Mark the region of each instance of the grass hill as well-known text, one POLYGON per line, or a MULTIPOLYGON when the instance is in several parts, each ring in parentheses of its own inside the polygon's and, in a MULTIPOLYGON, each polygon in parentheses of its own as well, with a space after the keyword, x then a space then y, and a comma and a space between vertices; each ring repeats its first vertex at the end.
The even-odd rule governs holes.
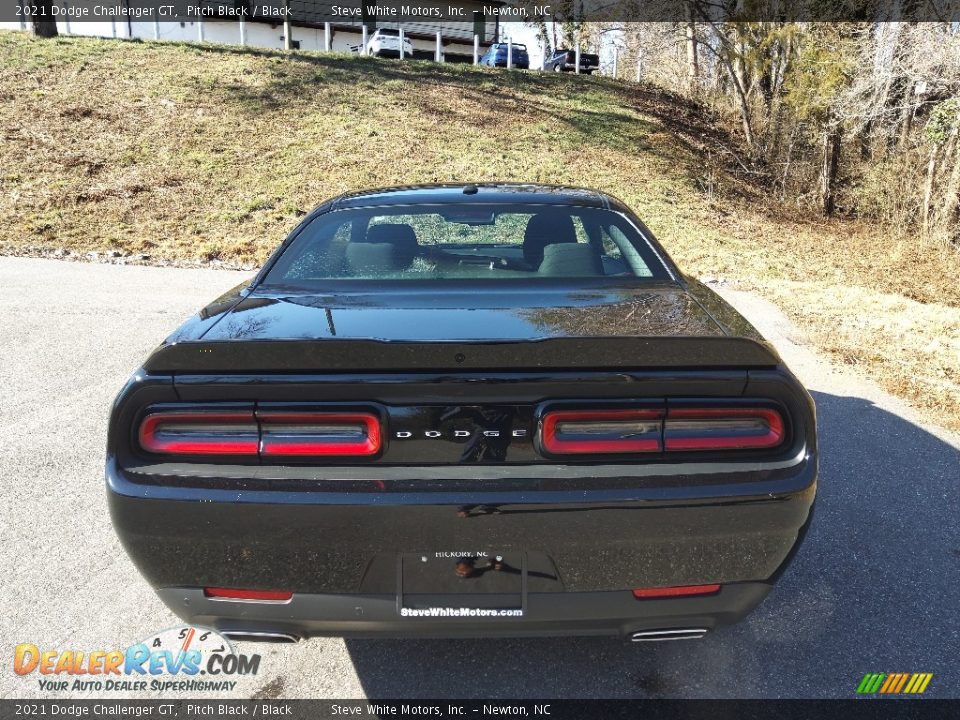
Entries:
POLYGON ((11 254, 105 251, 149 256, 151 260, 215 259, 253 264, 261 262, 305 212, 332 195, 352 189, 419 182, 508 180, 592 186, 614 194, 634 207, 684 269, 697 276, 723 277, 767 294, 780 304, 824 351, 873 374, 888 388, 936 414, 936 421, 960 428, 960 258, 954 250, 931 248, 891 229, 850 222, 811 220, 771 203, 764 187, 741 163, 738 141, 708 109, 651 87, 591 77, 503 71, 410 61, 399 62, 333 54, 286 53, 233 47, 68 38, 43 41, 18 33, 0 33, 0 118, 4 134, 0 160, 0 252, 11 254))

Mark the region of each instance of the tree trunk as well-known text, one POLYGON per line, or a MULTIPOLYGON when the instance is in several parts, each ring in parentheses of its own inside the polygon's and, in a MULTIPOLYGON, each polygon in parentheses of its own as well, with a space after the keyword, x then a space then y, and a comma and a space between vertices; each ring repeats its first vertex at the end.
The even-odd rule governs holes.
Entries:
POLYGON ((912 84, 906 79, 901 80, 902 86, 898 95, 900 106, 896 123, 888 143, 888 156, 893 154, 906 146, 912 126, 912 117, 914 108, 911 104, 911 99, 912 84))
POLYGON ((748 75, 744 57, 744 48, 740 43, 736 43, 736 51, 733 64, 734 72, 738 83, 742 89, 744 97, 748 96, 750 92, 750 87, 748 75))
POLYGON ((685 3, 686 19, 686 45, 688 76, 688 89, 691 94, 695 94, 697 90, 699 77, 699 66, 697 40, 695 23, 693 19, 693 12, 690 3, 685 3))
POLYGON ((909 105, 909 101, 906 97, 904 101, 905 107, 901 119, 897 147, 901 150, 907 146, 913 126, 913 120, 914 108, 909 105))
POLYGON ((35 36, 47 38, 56 37, 58 33, 56 22, 53 15, 53 0, 38 0, 32 3, 35 13, 32 17, 31 26, 32 32, 35 36))
POLYGON ((821 206, 823 214, 828 217, 832 216, 835 210, 835 184, 839 166, 841 143, 841 133, 839 127, 834 127, 825 132, 823 146, 823 162, 821 172, 821 206))
POLYGON ((771 158, 777 158, 780 152, 782 128, 781 124, 782 114, 782 104, 778 97, 774 97, 770 110, 767 135, 769 136, 767 156, 771 158))
POLYGON ((922 217, 923 235, 930 238, 931 232, 931 215, 933 190, 937 166, 936 160, 939 146, 934 146, 930 153, 927 171, 922 212, 922 217))
POLYGON ((860 156, 862 160, 869 160, 872 156, 872 140, 871 136, 873 131, 873 119, 868 119, 858 133, 860 156))
MULTIPOLYGON (((742 53, 736 50, 734 42, 721 30, 707 18, 708 23, 716 34, 721 43, 721 47, 713 50, 714 55, 719 62, 723 64, 736 93, 740 109, 745 141, 750 150, 754 150, 754 137, 749 104, 746 97, 745 80, 746 76, 745 72, 739 74, 734 66, 734 61, 740 66, 742 59, 742 53), (734 59, 730 58, 733 53, 734 59)), ((703 46, 711 50, 709 42, 703 46)))
POLYGON ((746 95, 746 92, 740 78, 728 60, 727 64, 738 100, 741 114, 742 125, 747 146, 752 149, 754 145, 754 140, 751 119, 750 110, 746 95))

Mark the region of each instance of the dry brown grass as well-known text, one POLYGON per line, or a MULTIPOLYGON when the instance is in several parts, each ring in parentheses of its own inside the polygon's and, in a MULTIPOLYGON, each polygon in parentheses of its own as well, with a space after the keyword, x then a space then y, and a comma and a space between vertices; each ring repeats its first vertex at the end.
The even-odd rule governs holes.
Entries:
POLYGON ((882 293, 862 287, 805 282, 777 282, 756 288, 776 302, 819 348, 841 365, 868 373, 887 390, 923 410, 932 422, 960 431, 960 308, 940 303, 921 303, 896 294, 882 293))
POLYGON ((16 33, 0 33, 0 120, 5 137, 0 149, 0 252, 21 253, 63 248, 79 252, 114 250, 171 259, 224 259, 260 263, 305 212, 331 195, 358 188, 417 182, 508 180, 594 186, 618 196, 635 208, 682 266, 693 275, 724 276, 750 284, 778 301, 819 346, 850 366, 870 373, 890 390, 933 412, 935 421, 959 429, 960 256, 884 229, 851 222, 810 222, 771 205, 729 154, 737 145, 703 109, 651 87, 548 74, 502 72, 418 62, 385 62, 356 57, 70 38, 42 41, 16 33))

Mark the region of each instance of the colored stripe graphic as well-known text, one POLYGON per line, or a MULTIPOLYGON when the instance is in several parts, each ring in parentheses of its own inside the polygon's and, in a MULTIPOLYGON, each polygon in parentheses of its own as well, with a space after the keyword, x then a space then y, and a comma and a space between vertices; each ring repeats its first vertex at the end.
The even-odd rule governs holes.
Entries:
POLYGON ((904 694, 920 694, 924 693, 932 677, 932 673, 914 673, 904 690, 904 694))
POLYGON ((887 675, 886 673, 867 673, 864 677, 860 685, 857 690, 857 693, 864 694, 872 694, 876 692, 887 675))
POLYGON ((933 677, 933 673, 866 673, 856 689, 856 694, 923 694, 933 677))
POLYGON ((901 673, 901 678, 893 692, 900 693, 903 687, 908 679, 908 673, 901 673))
POLYGON ((900 678, 900 673, 893 673, 888 675, 886 680, 881 687, 879 691, 881 693, 887 693, 892 692, 892 688, 896 685, 900 678))
POLYGON ((912 693, 915 685, 918 684, 919 674, 913 674, 911 677, 904 690, 904 694, 908 694, 912 693))

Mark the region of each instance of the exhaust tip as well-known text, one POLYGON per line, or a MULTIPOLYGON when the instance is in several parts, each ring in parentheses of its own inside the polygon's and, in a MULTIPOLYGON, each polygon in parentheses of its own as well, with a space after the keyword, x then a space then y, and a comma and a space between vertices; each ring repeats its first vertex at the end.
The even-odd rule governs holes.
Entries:
POLYGON ((709 629, 703 628, 683 628, 679 629, 653 630, 635 632, 631 634, 631 642, 654 642, 674 640, 683 640, 702 639, 707 633, 709 629))
POLYGON ((247 631, 223 631, 222 634, 231 641, 252 642, 281 643, 297 643, 300 639, 299 637, 288 633, 269 632, 247 631))

